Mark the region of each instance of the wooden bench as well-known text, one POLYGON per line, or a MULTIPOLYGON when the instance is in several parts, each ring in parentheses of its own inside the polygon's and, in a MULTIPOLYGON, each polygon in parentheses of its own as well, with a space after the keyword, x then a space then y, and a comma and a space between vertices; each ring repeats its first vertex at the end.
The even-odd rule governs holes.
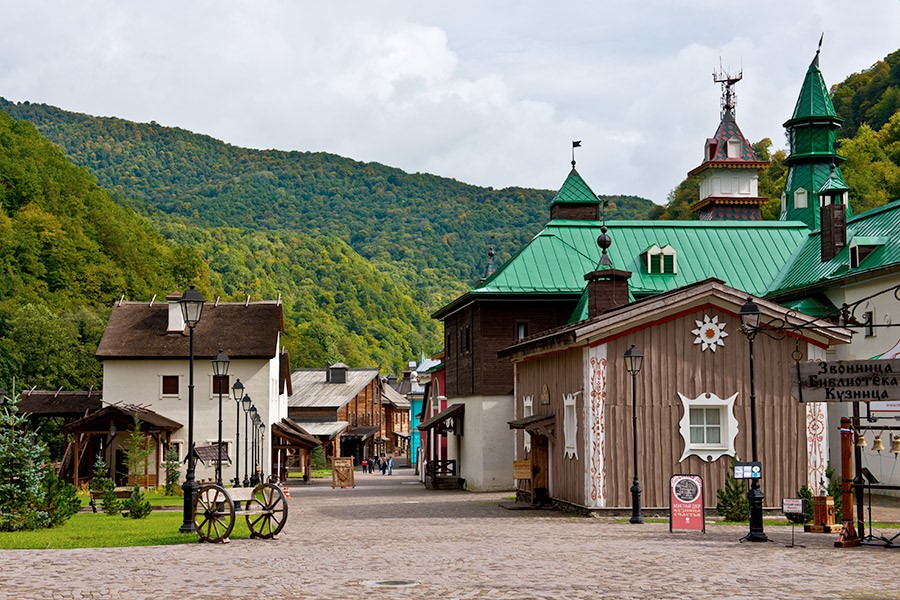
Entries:
MULTIPOLYGON (((94 513, 98 513, 97 501, 102 499, 102 493, 91 489, 90 492, 90 498, 89 505, 94 513)), ((130 498, 133 492, 133 488, 116 488, 115 490, 116 498, 121 499, 125 499, 130 498)))

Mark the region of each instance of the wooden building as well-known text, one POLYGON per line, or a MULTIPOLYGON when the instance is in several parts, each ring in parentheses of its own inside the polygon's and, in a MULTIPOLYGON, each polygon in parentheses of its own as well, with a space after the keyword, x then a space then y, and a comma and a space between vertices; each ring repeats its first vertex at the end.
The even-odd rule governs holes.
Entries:
POLYGON ((325 447, 326 458, 337 457, 354 457, 358 465, 362 460, 385 453, 385 413, 383 404, 381 379, 377 369, 352 369, 342 363, 336 363, 324 369, 302 369, 292 372, 292 383, 293 393, 288 399, 288 417, 305 431, 321 440, 325 447))
MULTIPOLYGON (((549 499, 585 509, 630 506, 633 465, 632 407, 637 409, 638 466, 645 507, 668 506, 668 480, 675 473, 701 474, 707 489, 706 504, 715 505, 714 490, 722 486, 733 456, 750 460, 749 345, 740 328, 739 312, 748 295, 711 279, 645 300, 598 312, 587 319, 519 342, 501 353, 514 361, 516 387, 516 417, 509 426, 519 431, 516 437, 516 458, 532 461, 534 478, 531 483, 537 499, 549 499), (623 354, 633 344, 644 353, 643 368, 636 377, 636 398, 632 398, 632 377, 624 368, 623 354)), ((790 324, 812 324, 819 327, 777 340, 760 334, 755 341, 757 428, 767 505, 777 505, 781 497, 793 497, 801 485, 816 486, 824 471, 825 443, 821 434, 823 406, 801 404, 791 396, 791 368, 795 360, 822 360, 831 344, 848 342, 851 333, 756 297, 764 318, 786 318, 790 324)), ((602 297, 609 280, 588 283, 602 288, 596 294, 602 297)))
POLYGON ((409 460, 410 454, 410 401, 397 391, 388 385, 386 381, 382 379, 382 403, 384 410, 385 435, 384 440, 386 453, 398 457, 403 457, 409 460))

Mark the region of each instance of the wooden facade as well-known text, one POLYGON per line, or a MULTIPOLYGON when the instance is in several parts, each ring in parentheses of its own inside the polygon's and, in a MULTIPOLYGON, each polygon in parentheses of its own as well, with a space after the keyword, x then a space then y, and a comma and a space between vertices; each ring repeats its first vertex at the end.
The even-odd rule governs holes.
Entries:
MULTIPOLYGON (((751 460, 749 346, 747 338, 740 333, 739 305, 717 302, 662 314, 649 310, 643 317, 623 314, 623 320, 634 319, 616 330, 615 316, 604 316, 610 328, 597 327, 573 342, 571 336, 555 348, 546 342, 530 355, 526 350, 512 356, 516 365, 516 417, 524 416, 524 397, 531 396, 533 415, 553 416, 555 436, 549 446, 550 496, 559 501, 582 507, 625 507, 631 504, 630 489, 634 472, 632 456, 632 377, 624 368, 623 353, 634 343, 645 355, 642 371, 637 376, 638 472, 643 491, 642 502, 645 507, 667 507, 669 476, 679 473, 701 474, 706 485, 706 504, 715 506, 715 490, 722 487, 732 459, 728 454, 711 461, 692 455, 681 460, 685 444, 679 428, 685 410, 679 394, 691 399, 709 393, 724 399, 736 394, 733 414, 738 423, 734 449, 740 460, 751 460), (576 394, 577 436, 577 457, 565 457, 563 397, 567 394, 576 394), (707 315, 724 324, 724 346, 702 350, 694 332, 707 315), (596 419, 584 421, 598 405, 603 407, 596 419), (592 440, 603 440, 601 449, 592 448, 592 440)), ((795 497, 799 488, 810 481, 807 416, 809 407, 791 398, 791 367, 796 356, 805 361, 812 349, 824 356, 822 337, 807 340, 789 336, 778 341, 760 334, 755 341, 757 441, 763 468, 762 487, 766 495, 765 506, 779 506, 782 497, 795 497)), ((530 458, 524 446, 526 432, 516 432, 516 457, 530 458)))
POLYGON ((577 298, 537 300, 474 301, 444 318, 446 396, 450 398, 474 395, 511 395, 513 390, 512 365, 507 357, 498 357, 498 352, 515 342, 522 324, 527 336, 564 324, 577 303, 577 298))

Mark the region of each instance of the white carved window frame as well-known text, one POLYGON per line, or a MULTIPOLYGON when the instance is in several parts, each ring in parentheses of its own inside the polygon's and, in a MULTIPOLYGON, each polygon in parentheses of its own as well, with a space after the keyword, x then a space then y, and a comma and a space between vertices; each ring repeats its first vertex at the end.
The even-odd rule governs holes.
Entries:
POLYGON ((808 193, 806 189, 802 188, 798 188, 794 193, 794 209, 806 209, 808 206, 808 193))
POLYGON ((712 393, 706 393, 692 399, 678 393, 683 405, 683 416, 679 423, 679 432, 684 443, 684 450, 679 462, 683 461, 688 457, 694 455, 707 462, 714 462, 724 455, 735 456, 735 440, 738 433, 738 422, 734 414, 734 405, 737 395, 736 393, 729 398, 723 399, 712 393), (718 409, 720 413, 720 419, 721 435, 719 444, 700 444, 691 442, 691 432, 690 413, 692 409, 718 409))
POLYGON ((576 405, 577 393, 564 394, 563 403, 564 412, 563 419, 563 426, 565 449, 565 458, 577 459, 577 414, 576 405))
MULTIPOLYGON (((523 397, 523 419, 533 415, 533 404, 534 398, 531 394, 523 397)), ((526 430, 524 433, 524 449, 526 453, 531 451, 531 435, 526 430)))
POLYGON ((732 138, 727 141, 726 150, 727 158, 741 158, 742 154, 742 144, 740 140, 736 138, 732 138))

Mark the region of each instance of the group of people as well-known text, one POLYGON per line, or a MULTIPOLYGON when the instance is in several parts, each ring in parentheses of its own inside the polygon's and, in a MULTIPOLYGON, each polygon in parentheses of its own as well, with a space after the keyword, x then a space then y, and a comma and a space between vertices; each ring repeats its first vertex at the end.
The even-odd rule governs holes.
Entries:
POLYGON ((376 469, 380 471, 382 475, 392 475, 394 464, 393 457, 382 454, 381 456, 376 456, 375 458, 363 459, 361 464, 363 472, 373 473, 376 469))

